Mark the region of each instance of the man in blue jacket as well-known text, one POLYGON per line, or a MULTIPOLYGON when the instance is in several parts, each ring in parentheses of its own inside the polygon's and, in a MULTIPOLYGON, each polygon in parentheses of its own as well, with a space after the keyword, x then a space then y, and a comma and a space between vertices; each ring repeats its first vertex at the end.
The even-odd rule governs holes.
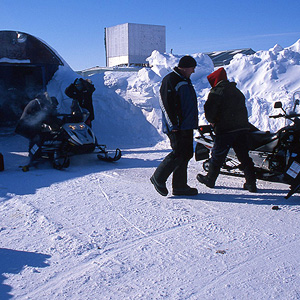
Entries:
POLYGON ((194 58, 190 56, 185 56, 180 59, 178 66, 170 73, 163 78, 160 90, 160 105, 162 112, 163 131, 168 135, 171 145, 173 151, 167 155, 157 168, 150 179, 158 193, 165 196, 169 193, 166 187, 166 182, 169 176, 173 173, 172 185, 173 191, 173 195, 198 195, 198 190, 187 185, 187 171, 188 163, 193 155, 193 129, 196 129, 198 125, 198 116, 197 97, 193 86, 190 79, 191 74, 193 73, 197 64, 194 58))

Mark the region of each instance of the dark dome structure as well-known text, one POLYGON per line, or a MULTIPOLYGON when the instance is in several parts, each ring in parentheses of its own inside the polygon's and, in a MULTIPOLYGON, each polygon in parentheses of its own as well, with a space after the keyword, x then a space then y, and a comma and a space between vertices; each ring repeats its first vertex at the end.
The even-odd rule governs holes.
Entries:
POLYGON ((0 126, 14 126, 20 117, 24 108, 29 101, 34 98, 36 94, 45 91, 47 84, 52 78, 54 74, 58 69, 60 65, 64 65, 62 59, 47 45, 39 39, 26 33, 17 31, 0 31, 0 126))

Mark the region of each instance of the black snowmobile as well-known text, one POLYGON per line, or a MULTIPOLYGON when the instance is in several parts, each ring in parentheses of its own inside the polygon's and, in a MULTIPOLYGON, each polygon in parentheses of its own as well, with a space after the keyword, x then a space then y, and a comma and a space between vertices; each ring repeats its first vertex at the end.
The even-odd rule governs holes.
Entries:
POLYGON ((30 145, 29 152, 30 161, 28 165, 21 167, 24 172, 28 171, 31 166, 36 166, 40 161, 49 160, 54 168, 60 170, 69 167, 70 163, 70 156, 78 154, 96 153, 99 160, 110 162, 115 162, 121 158, 121 150, 118 148, 112 153, 106 149, 106 145, 102 145, 98 144, 97 139, 91 128, 84 123, 89 116, 89 112, 85 109, 80 108, 80 111, 73 112, 70 114, 58 114, 57 118, 61 120, 61 126, 53 126, 45 124, 42 125, 42 129, 40 141, 37 143, 33 143, 30 145))
MULTIPOLYGON (((285 198, 289 198, 293 194, 297 192, 300 188, 300 114, 296 113, 296 109, 300 104, 299 99, 294 99, 294 103, 293 112, 287 113, 283 108, 281 102, 275 102, 274 107, 281 109, 283 113, 268 117, 273 118, 283 118, 290 121, 289 124, 279 129, 276 133, 271 133, 267 131, 261 131, 249 123, 250 131, 249 137, 250 147, 249 154, 253 161, 255 166, 257 178, 268 181, 285 183, 290 185, 290 191, 285 198)), ((200 135, 195 138, 196 142, 195 157, 196 161, 204 160, 203 165, 203 170, 208 171, 209 167, 209 161, 210 153, 213 147, 214 141, 214 133, 211 125, 203 125, 198 128, 200 135)), ((230 149, 225 162, 221 169, 221 173, 236 176, 243 176, 243 171, 233 149, 230 149)))

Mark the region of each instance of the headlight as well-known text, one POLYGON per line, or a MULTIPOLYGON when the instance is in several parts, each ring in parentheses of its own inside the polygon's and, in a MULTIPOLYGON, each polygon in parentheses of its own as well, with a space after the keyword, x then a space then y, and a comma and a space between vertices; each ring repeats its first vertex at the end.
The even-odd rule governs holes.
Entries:
POLYGON ((68 126, 71 130, 75 130, 78 129, 76 130, 81 130, 85 129, 85 125, 84 124, 70 125, 72 124, 68 125, 68 126))

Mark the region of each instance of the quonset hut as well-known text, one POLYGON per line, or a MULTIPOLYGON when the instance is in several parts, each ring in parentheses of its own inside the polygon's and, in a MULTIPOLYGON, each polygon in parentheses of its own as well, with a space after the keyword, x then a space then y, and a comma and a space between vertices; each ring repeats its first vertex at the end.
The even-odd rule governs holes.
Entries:
POLYGON ((59 57, 50 47, 37 38, 29 34, 17 31, 0 31, 0 126, 14 126, 20 117, 26 104, 40 92, 46 91, 46 86, 60 66, 65 64, 59 57))

